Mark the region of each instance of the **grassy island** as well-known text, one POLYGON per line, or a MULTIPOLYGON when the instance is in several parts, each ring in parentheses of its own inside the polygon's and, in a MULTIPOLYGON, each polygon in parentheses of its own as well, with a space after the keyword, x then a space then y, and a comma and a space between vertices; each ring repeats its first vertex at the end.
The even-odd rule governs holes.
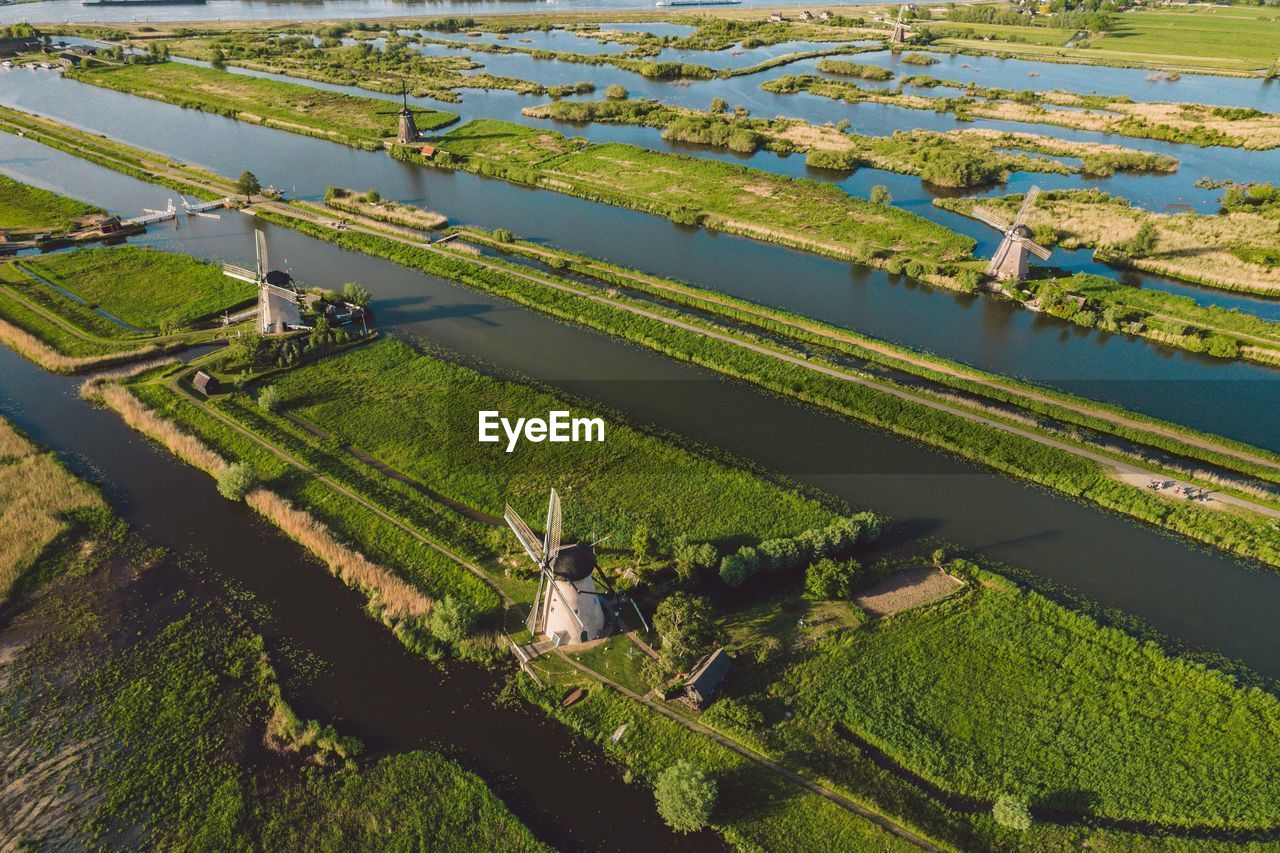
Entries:
MULTIPOLYGON (((396 116, 383 114, 389 109, 387 101, 326 91, 307 86, 175 62, 150 64, 94 67, 68 72, 73 79, 115 90, 293 132, 326 138, 367 149, 377 149, 396 134, 396 116)), ((453 113, 425 111, 414 116, 420 130, 438 129, 458 119, 453 113)))
POLYGON ((0 173, 0 232, 7 234, 10 239, 38 233, 51 233, 56 234, 70 231, 82 218, 103 212, 98 208, 12 179, 0 173))

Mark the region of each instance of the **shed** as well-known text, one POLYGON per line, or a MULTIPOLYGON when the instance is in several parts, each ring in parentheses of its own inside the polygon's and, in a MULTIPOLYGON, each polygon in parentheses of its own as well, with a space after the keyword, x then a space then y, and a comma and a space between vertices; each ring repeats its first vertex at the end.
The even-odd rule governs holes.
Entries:
POLYGON ((770 13, 769 21, 773 23, 780 23, 784 20, 783 16, 779 13, 770 13))
POLYGON ((194 387, 206 396, 216 393, 220 390, 220 382, 214 377, 205 371, 201 370, 196 373, 193 381, 194 387))
POLYGON ((814 17, 811 11, 807 10, 803 10, 799 13, 802 20, 812 20, 814 17))
POLYGON ((720 684, 728 673, 732 663, 723 648, 718 648, 701 661, 685 682, 683 700, 700 710, 709 704, 720 684))
POLYGON ((421 155, 428 159, 432 159, 435 155, 437 149, 431 145, 423 145, 420 150, 421 155))

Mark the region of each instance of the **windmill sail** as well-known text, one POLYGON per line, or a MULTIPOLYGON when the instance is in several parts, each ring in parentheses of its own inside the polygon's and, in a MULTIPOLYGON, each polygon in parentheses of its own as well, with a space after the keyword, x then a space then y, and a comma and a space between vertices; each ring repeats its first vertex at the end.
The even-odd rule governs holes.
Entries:
POLYGON ((544 554, 549 565, 553 565, 557 554, 560 549, 562 533, 562 516, 560 500, 556 490, 552 488, 549 503, 547 521, 544 537, 544 554))
POLYGON ((542 544, 529 527, 511 506, 507 505, 504 511, 504 518, 530 557, 541 568, 544 564, 542 544))
POLYGON ((1029 273, 1028 255, 1033 255, 1041 260, 1049 260, 1052 250, 1035 242, 1026 221, 1041 190, 1033 185, 1025 195, 1013 220, 1007 224, 1000 214, 987 208, 977 207, 973 209, 973 217, 1003 232, 1003 239, 992 258, 986 270, 987 275, 1001 281, 1025 279, 1029 273))

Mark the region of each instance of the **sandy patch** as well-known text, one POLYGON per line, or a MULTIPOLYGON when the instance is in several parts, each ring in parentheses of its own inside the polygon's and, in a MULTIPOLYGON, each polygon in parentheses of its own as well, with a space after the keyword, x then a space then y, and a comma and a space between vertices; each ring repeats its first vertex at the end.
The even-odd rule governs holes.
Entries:
POLYGON ((934 567, 930 566, 910 568, 897 572, 879 583, 866 593, 855 598, 854 602, 872 618, 878 618, 913 608, 948 595, 963 585, 962 581, 934 567))

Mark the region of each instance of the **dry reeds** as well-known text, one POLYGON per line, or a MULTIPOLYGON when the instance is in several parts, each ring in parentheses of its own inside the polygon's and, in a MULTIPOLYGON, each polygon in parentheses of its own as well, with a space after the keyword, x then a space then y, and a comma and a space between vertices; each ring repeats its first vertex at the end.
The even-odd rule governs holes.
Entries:
POLYGON ((23 573, 29 569, 45 550, 69 526, 64 515, 72 510, 102 506, 102 500, 97 493, 66 470, 52 454, 34 452, 35 448, 10 429, 9 435, 25 443, 28 449, 24 457, 0 465, 0 530, 5 531, 0 537, 0 605, 6 603, 13 587, 23 573))
POLYGON ((259 488, 251 492, 245 499, 249 505, 328 565, 331 571, 348 585, 362 590, 385 616, 395 619, 425 617, 431 610, 431 600, 414 587, 337 540, 325 526, 308 513, 295 507, 278 494, 259 488))
POLYGON ((20 459, 28 456, 35 452, 35 446, 23 436, 7 421, 0 419, 0 462, 12 459, 20 459))
POLYGON ((227 461, 197 438, 181 430, 177 425, 148 408, 121 385, 112 383, 86 383, 86 391, 89 396, 100 400, 119 413, 130 427, 150 437, 163 445, 182 460, 217 478, 228 465, 227 461))
POLYGON ((159 348, 149 346, 126 352, 98 356, 80 357, 66 356, 28 332, 4 320, 0 320, 0 343, 15 351, 49 371, 66 374, 81 372, 99 366, 105 366, 157 353, 159 348))

